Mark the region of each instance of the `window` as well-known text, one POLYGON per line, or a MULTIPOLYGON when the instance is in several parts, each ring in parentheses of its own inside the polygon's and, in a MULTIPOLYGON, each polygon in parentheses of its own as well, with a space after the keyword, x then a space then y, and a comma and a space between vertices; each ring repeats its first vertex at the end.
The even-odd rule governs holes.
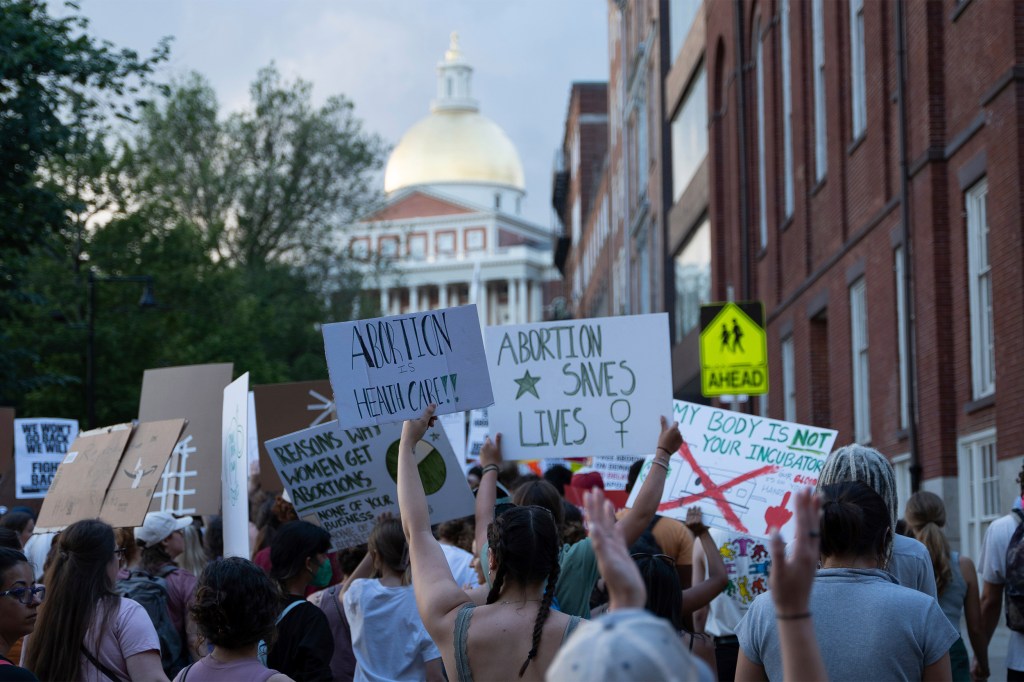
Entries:
POLYGON ((995 388, 995 365, 991 271, 988 244, 989 227, 987 219, 987 179, 982 179, 968 190, 965 197, 967 225, 967 240, 971 339, 972 383, 973 395, 975 399, 992 394, 995 388))
POLYGON ((782 0, 780 8, 781 22, 782 62, 783 116, 783 156, 784 178, 784 215, 787 219, 793 214, 794 204, 793 156, 792 145, 792 122, 791 49, 789 25, 790 21, 790 0, 782 0))
POLYGON ((910 469, 911 459, 909 452, 892 457, 891 462, 893 467, 897 497, 897 507, 901 514, 905 508, 908 500, 912 493, 912 485, 910 469))
POLYGON ((651 258, 649 242, 650 226, 644 226, 637 240, 637 247, 638 266, 637 271, 638 313, 643 314, 651 312, 651 258))
POLYGON ((670 61, 674 62, 693 24, 704 0, 670 0, 669 9, 670 61))
POLYGON ((500 210, 502 206, 502 196, 500 192, 499 193, 495 193, 494 198, 494 207, 496 210, 500 210))
POLYGON ((869 375, 868 352, 868 319, 866 307, 866 282, 861 278, 850 287, 851 343, 853 398, 854 436, 857 443, 868 444, 871 440, 869 375))
POLYGON ((815 179, 820 182, 826 176, 827 164, 826 100, 825 83, 824 16, 824 0, 812 0, 812 11, 813 53, 812 58, 813 72, 815 149, 815 179))
POLYGON ((678 201, 708 153, 708 132, 706 74, 703 63, 694 76, 682 103, 672 120, 671 126, 673 201, 678 201))
POLYGON ((755 68, 757 95, 757 142, 758 164, 759 218, 760 247, 766 248, 768 240, 767 215, 766 169, 765 136, 765 96, 763 42, 761 35, 760 20, 756 19, 754 26, 754 44, 755 68))
POLYGON ((648 185, 649 165, 650 165, 648 143, 647 86, 646 81, 639 86, 636 105, 637 113, 637 156, 638 160, 637 167, 637 178, 638 196, 646 197, 648 185))
POLYGON ((1004 512, 999 499, 999 474, 996 453, 996 429, 988 429, 959 439, 958 444, 958 466, 959 496, 963 506, 961 512, 961 552, 974 556, 980 556, 984 534, 990 524, 1004 512))
POLYGON ((906 317, 907 313, 906 304, 904 257, 903 247, 899 247, 894 250, 894 266, 897 316, 896 314, 898 353, 898 369, 900 412, 900 429, 908 429, 909 421, 909 387, 908 342, 906 334, 906 317))
POLYGON ((426 235, 420 234, 415 235, 410 235, 407 242, 409 255, 412 259, 419 260, 425 260, 427 248, 427 239, 426 235))
POLYGON ((674 343, 681 343, 686 334, 698 326, 700 322, 700 306, 709 302, 711 293, 711 246, 709 221, 706 217, 695 230, 688 241, 675 257, 674 264, 675 307, 674 314, 674 343))
POLYGON ((791 422, 796 421, 796 401, 794 345, 792 335, 782 340, 781 344, 784 412, 783 419, 791 422))
POLYGON ((467 251, 476 251, 484 249, 485 243, 485 233, 483 229, 470 229, 465 232, 465 243, 467 251))
POLYGON ((399 248, 399 241, 397 237, 390 236, 388 237, 380 237, 378 243, 379 252, 381 256, 392 258, 397 257, 399 248))
POLYGON ((850 18, 850 66, 852 121, 852 138, 857 139, 865 132, 867 115, 866 100, 865 43, 864 22, 864 0, 849 0, 850 18))
POLYGON ((436 253, 450 255, 455 252, 455 233, 452 231, 447 231, 445 232, 440 232, 436 234, 436 253))

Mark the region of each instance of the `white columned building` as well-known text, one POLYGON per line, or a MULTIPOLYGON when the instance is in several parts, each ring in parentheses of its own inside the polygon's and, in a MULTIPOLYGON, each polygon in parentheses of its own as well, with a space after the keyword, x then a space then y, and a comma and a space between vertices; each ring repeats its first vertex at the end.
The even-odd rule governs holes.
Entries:
POLYGON ((437 95, 430 105, 430 114, 409 128, 392 152, 385 168, 385 205, 341 230, 340 237, 356 257, 382 256, 388 263, 386 268, 366 268, 371 275, 363 286, 378 289, 382 314, 401 314, 476 302, 483 324, 510 324, 544 320, 544 312, 560 276, 553 264, 553 237, 551 231, 520 216, 526 187, 521 162, 514 144, 497 124, 481 114, 471 90, 473 68, 464 60, 455 34, 437 69, 437 95))

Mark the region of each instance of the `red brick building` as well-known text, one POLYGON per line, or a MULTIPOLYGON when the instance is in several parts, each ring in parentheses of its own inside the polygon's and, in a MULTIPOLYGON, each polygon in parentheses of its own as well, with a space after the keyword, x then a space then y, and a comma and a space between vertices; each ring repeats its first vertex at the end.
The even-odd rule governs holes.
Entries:
POLYGON ((869 0, 744 0, 706 3, 713 299, 762 300, 766 308, 771 380, 770 396, 747 407, 771 416, 838 428, 840 442, 865 441, 888 455, 896 467, 903 499, 916 484, 942 495, 947 505, 949 537, 976 557, 985 527, 1008 510, 1017 493, 1014 480, 1024 453, 1024 419, 1018 414, 1024 388, 1024 231, 1021 190, 1024 141, 1024 2, 972 0, 876 3, 869 0))

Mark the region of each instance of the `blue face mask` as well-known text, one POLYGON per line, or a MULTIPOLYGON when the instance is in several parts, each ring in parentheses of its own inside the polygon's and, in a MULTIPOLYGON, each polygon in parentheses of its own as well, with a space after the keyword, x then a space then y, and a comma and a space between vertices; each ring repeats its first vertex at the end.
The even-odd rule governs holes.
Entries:
POLYGON ((333 574, 330 560, 328 557, 320 566, 316 573, 314 575, 311 584, 316 587, 321 588, 325 587, 329 584, 333 574))

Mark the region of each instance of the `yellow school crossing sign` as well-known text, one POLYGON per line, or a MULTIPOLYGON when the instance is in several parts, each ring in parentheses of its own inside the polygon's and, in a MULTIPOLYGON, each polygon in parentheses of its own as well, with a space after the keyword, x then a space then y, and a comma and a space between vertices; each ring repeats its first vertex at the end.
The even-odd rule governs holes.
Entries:
POLYGON ((768 390, 767 338, 763 327, 764 311, 761 302, 729 303, 702 305, 701 315, 700 355, 702 395, 707 396, 766 394, 768 390))

